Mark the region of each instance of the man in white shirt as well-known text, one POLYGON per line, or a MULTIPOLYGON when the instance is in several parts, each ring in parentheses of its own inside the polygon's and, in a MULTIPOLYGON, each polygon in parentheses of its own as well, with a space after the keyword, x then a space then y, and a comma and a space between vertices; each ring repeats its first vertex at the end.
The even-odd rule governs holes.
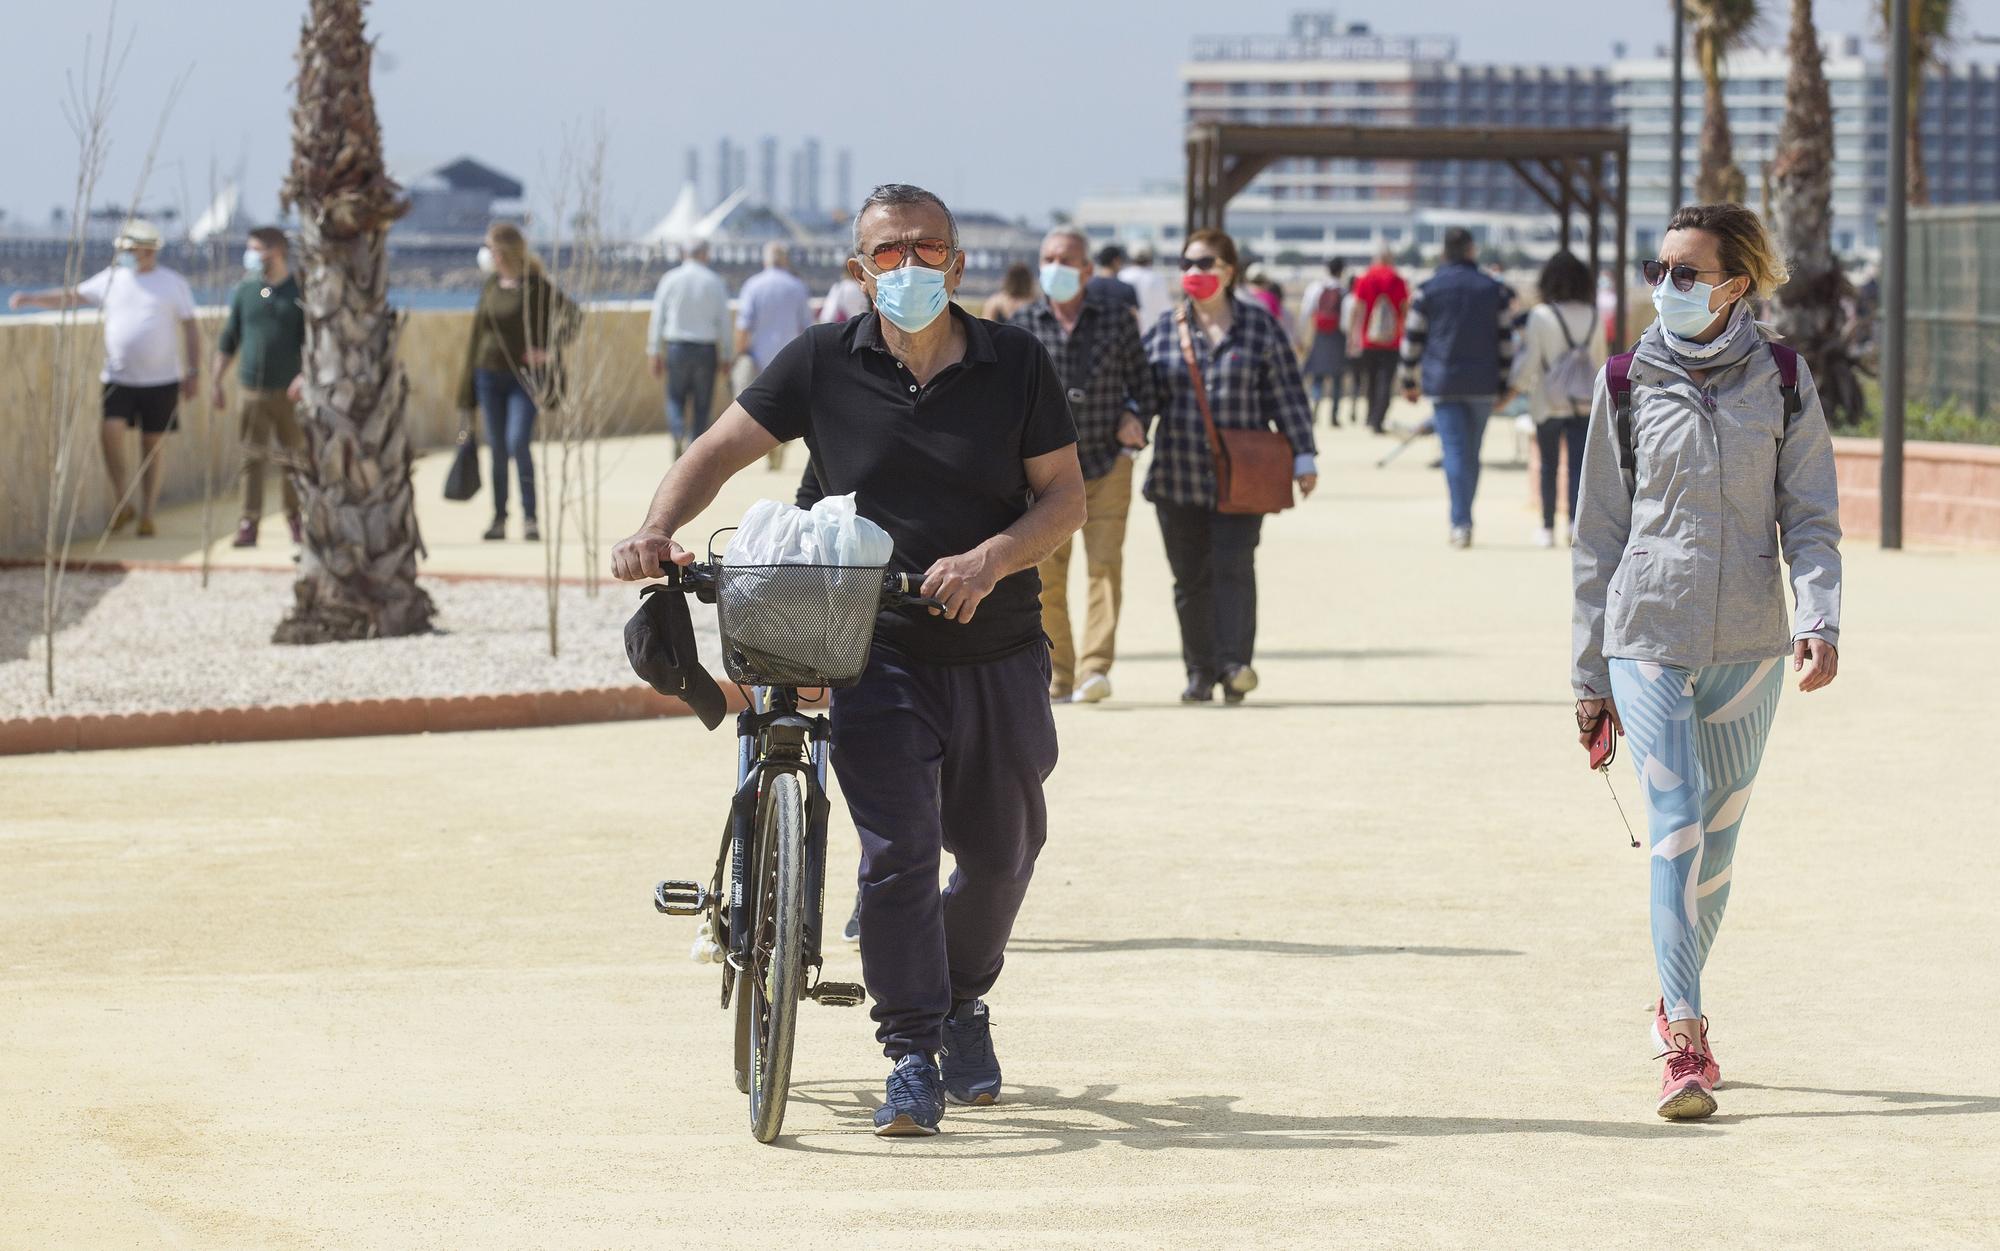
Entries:
POLYGON ((726 285, 707 265, 709 246, 704 240, 691 246, 685 260, 662 277, 656 289, 647 331, 647 352, 653 377, 665 380, 667 420, 677 458, 708 426, 718 369, 727 365, 731 354, 733 327, 726 285))
POLYGON ((1138 299, 1139 328, 1143 337, 1172 306, 1166 281, 1153 267, 1155 256, 1153 246, 1143 243, 1136 246, 1131 255, 1130 262, 1118 271, 1117 278, 1132 287, 1138 299))
MULTIPOLYGON (((809 289, 789 267, 789 250, 781 243, 771 242, 764 246, 764 268, 745 282, 739 294, 736 345, 739 356, 749 363, 739 366, 732 374, 733 389, 740 394, 770 363, 781 350, 813 323, 809 289)), ((774 471, 782 468, 784 448, 782 444, 770 450, 766 461, 774 471)))
POLYGON ((177 402, 196 396, 199 374, 200 344, 193 293, 183 276, 158 264, 160 233, 149 222, 128 221, 115 242, 116 263, 73 288, 14 294, 9 307, 59 309, 86 306, 101 308, 106 358, 103 372, 101 445, 116 504, 111 530, 118 531, 137 518, 139 537, 152 537, 160 484, 160 443, 177 425, 177 402), (136 511, 131 501, 133 489, 126 471, 125 439, 134 427, 140 432, 142 457, 136 511))

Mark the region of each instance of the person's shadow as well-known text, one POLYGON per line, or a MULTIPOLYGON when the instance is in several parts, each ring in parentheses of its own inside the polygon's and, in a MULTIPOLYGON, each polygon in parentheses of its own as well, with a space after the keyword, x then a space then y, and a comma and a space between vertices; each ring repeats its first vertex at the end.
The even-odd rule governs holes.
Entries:
MULTIPOLYGON (((1101 1083, 1071 1094, 1048 1086, 1005 1086, 1001 1104, 974 1110, 948 1109, 945 1130, 933 1143, 953 1155, 991 1158, 1066 1154, 1114 1144, 1138 1150, 1195 1149, 1267 1151, 1311 1149, 1385 1149, 1412 1138, 1532 1134, 1608 1139, 1643 1140, 1714 1136, 1729 1125, 1761 1119, 1974 1115, 2000 1112, 2000 1096, 1770 1086, 1730 1081, 1725 1090, 1780 1092, 1868 1102, 1856 1105, 1723 1115, 1699 1122, 1666 1122, 1637 1116, 1619 1120, 1478 1116, 1312 1115, 1255 1112, 1239 1109, 1237 1095, 1186 1095, 1159 1102, 1114 1098, 1120 1087, 1101 1083)), ((880 1149, 872 1143, 847 1145, 839 1140, 872 1131, 872 1114, 880 1099, 880 1082, 827 1080, 793 1084, 791 1102, 823 1110, 837 1123, 831 1128, 781 1136, 779 1144, 815 1154, 872 1154, 880 1149)))
POLYGON ((1426 957, 1505 957, 1522 955, 1516 950, 1467 947, 1393 945, 1324 944, 1260 939, 1174 937, 1149 937, 1118 939, 1045 938, 1015 937, 1007 944, 1010 952, 1026 954, 1109 954, 1168 951, 1207 951, 1301 957, 1417 956, 1426 957))
MULTIPOLYGON (((1093 1085, 1073 1094, 1045 1086, 1008 1086, 999 1105, 963 1111, 947 1108, 945 1132, 933 1141, 953 1154, 990 1158, 1065 1154, 1114 1144, 1138 1150, 1203 1149, 1260 1151, 1392 1148, 1398 1139, 1487 1134, 1564 1134, 1596 1138, 1651 1139, 1715 1131, 1661 1122, 1522 1118, 1356 1115, 1317 1116, 1240 1110, 1237 1095, 1186 1095, 1158 1103, 1116 1098, 1117 1085, 1093 1085)), ((874 1145, 845 1145, 836 1140, 853 1133, 872 1133, 872 1116, 881 1094, 879 1081, 819 1081, 793 1084, 790 1101, 826 1110, 838 1123, 831 1129, 781 1137, 780 1143, 801 1151, 832 1154, 873 1154, 874 1145)))

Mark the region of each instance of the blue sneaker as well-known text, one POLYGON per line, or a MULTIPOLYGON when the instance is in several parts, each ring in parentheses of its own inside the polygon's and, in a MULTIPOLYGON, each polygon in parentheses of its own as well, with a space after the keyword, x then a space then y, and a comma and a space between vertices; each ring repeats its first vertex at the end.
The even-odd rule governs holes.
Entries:
POLYGON ((885 1137, 912 1136, 929 1136, 937 1134, 943 1111, 940 1076, 935 1064, 927 1055, 909 1054, 898 1059, 886 1083, 886 1101, 874 1114, 875 1135, 885 1137))
POLYGON ((989 1010, 982 1000, 974 999, 964 1004, 945 1019, 942 1055, 944 1095, 954 1103, 962 1105, 991 1105, 998 1101, 1002 1080, 1001 1068, 993 1051, 989 1010))

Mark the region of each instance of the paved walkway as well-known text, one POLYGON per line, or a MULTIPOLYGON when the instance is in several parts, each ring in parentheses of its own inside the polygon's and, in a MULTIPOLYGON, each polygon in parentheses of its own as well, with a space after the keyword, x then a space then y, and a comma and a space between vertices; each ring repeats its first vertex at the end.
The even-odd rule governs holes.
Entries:
MULTIPOLYGON (((1569 730, 1565 558, 1532 549, 1519 472, 1491 471, 1473 552, 1446 549, 1442 484, 1422 446, 1378 473, 1382 442, 1344 430, 1331 438, 1322 496, 1271 524, 1262 553, 1264 689, 1242 710, 1184 710, 1159 535, 1137 515, 1116 701, 1059 712, 1065 758, 1050 787, 1054 829, 992 1009, 1010 1086, 1001 1107, 954 1112, 938 1140, 884 1144, 865 1132, 883 1069, 861 1012, 805 1008, 787 1138, 775 1149, 750 1142, 712 971, 685 962, 690 925, 652 913, 653 880, 708 872, 734 744, 687 721, 432 737, 207 747, 0 761, 0 1246, 632 1247, 734 1238, 768 1246, 873 1247, 943 1237, 963 1246, 1655 1246, 1682 1233, 1726 1246, 1980 1246, 2000 1225, 2000 980, 1994 976, 2000 792, 1981 727, 2000 685, 1987 659, 2000 606, 2000 556, 1850 553, 1848 650, 1832 690, 1785 700, 1739 860, 1737 891, 1709 983, 1724 1112, 1701 1126, 1654 1119, 1644 853, 1629 850, 1602 783, 1583 769, 1569 730)), ((526 544, 480 545, 478 507, 425 506, 436 564, 472 568, 533 559, 526 544)), ((659 466, 656 439, 634 444, 611 492, 619 532, 659 466)), ((834 882, 853 871, 845 824, 836 827, 834 882)), ((786 483, 755 475, 718 512, 786 483)))

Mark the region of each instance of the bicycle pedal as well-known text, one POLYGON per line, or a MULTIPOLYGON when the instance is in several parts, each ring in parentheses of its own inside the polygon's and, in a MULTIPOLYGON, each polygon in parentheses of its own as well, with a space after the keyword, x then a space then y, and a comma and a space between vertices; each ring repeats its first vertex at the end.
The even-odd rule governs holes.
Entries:
POLYGON ((699 915, 705 911, 709 902, 708 891, 696 882, 667 880, 656 884, 654 902, 657 911, 665 914, 689 916, 699 915))
POLYGON ((864 987, 860 984, 829 982, 820 982, 807 993, 814 1001, 824 1006, 853 1007, 865 1003, 866 995, 864 987))

